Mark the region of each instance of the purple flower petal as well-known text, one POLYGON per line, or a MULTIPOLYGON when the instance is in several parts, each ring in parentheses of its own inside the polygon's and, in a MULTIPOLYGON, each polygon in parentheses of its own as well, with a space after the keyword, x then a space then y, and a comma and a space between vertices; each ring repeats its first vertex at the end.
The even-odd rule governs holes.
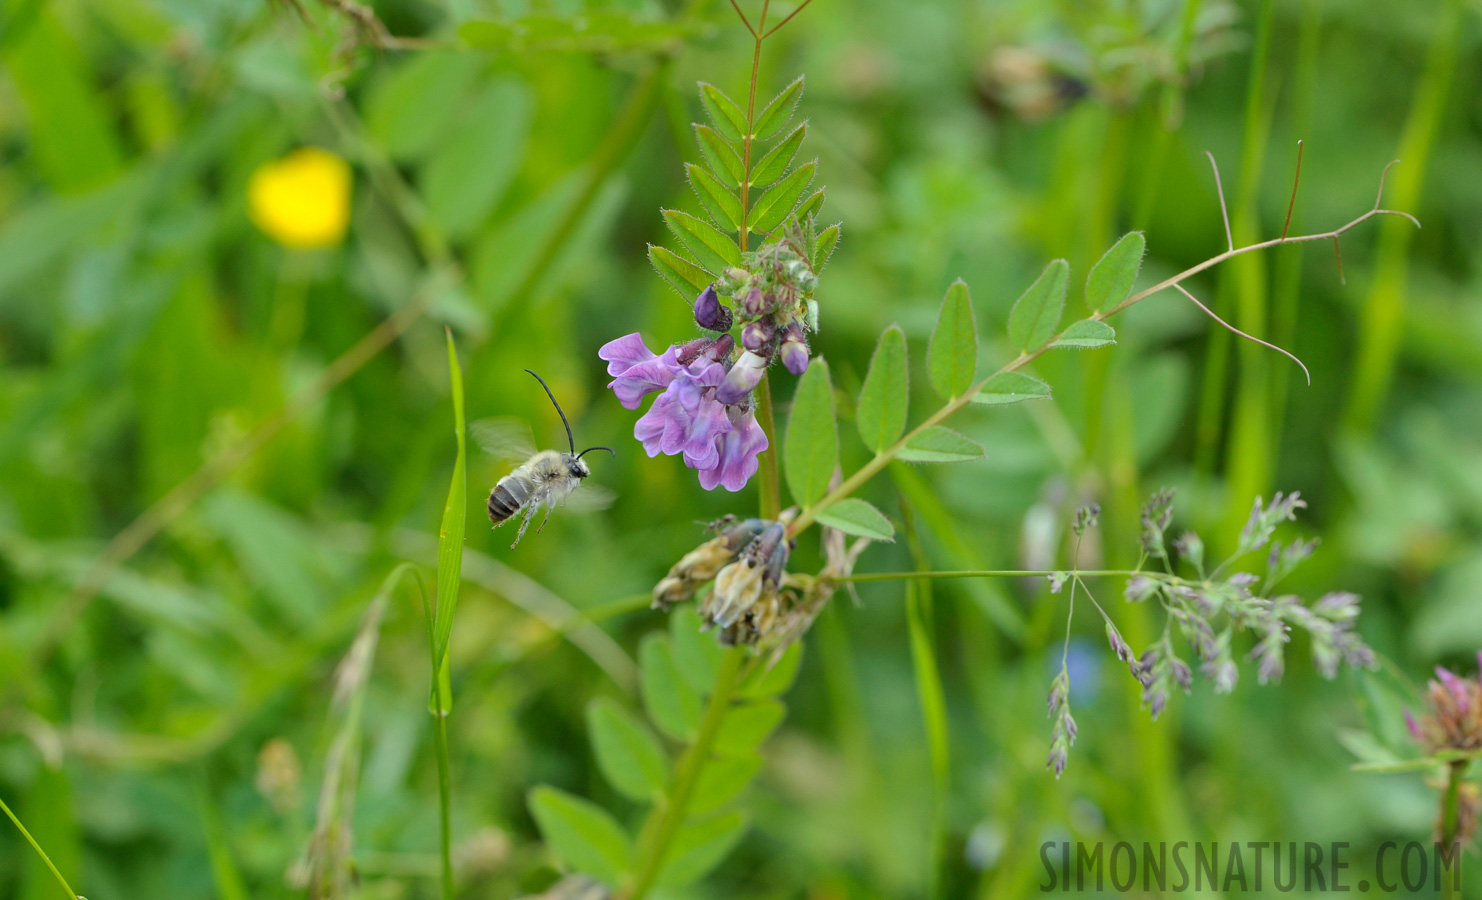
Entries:
POLYGON ((724 382, 716 392, 716 401, 728 405, 737 404, 746 398, 760 381, 765 371, 767 361, 751 351, 746 351, 740 356, 727 374, 724 382))
POLYGON ((733 423, 734 428, 720 439, 718 461, 714 467, 700 469, 698 473, 701 486, 707 490, 713 490, 718 484, 733 492, 740 491, 759 468, 758 455, 768 448, 768 439, 750 411, 733 423))
POLYGON ((675 368, 668 359, 669 352, 665 356, 631 366, 623 375, 616 378, 608 385, 614 392, 621 405, 630 410, 637 409, 647 394, 667 388, 673 382, 675 368))
POLYGON ((635 364, 656 358, 655 354, 647 348, 640 334, 632 333, 609 342, 601 347, 598 352, 598 357, 608 362, 608 375, 620 376, 635 364))

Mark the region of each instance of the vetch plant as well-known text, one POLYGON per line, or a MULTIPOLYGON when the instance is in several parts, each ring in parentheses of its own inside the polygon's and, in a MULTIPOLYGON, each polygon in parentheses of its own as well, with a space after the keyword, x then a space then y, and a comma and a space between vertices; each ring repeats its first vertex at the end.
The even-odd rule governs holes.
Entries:
MULTIPOLYGON (((812 351, 829 319, 821 274, 840 237, 840 225, 818 225, 824 190, 813 190, 816 163, 793 164, 808 130, 806 121, 787 130, 804 91, 801 77, 764 104, 756 99, 761 47, 784 22, 768 28, 766 2, 757 25, 735 6, 756 45, 745 104, 702 82, 698 93, 707 121, 694 127, 701 162, 686 167, 704 215, 664 210, 677 249, 649 247, 652 265, 692 306, 700 337, 678 337, 656 351, 637 333, 619 334, 600 348, 617 400, 632 411, 657 394, 633 432, 650 456, 678 455, 706 489, 738 490, 758 480, 758 515, 730 515, 711 524, 711 536, 675 562, 653 590, 653 606, 670 613, 670 633, 650 636, 642 645, 643 700, 652 727, 618 704, 594 702, 587 720, 598 767, 617 792, 648 808, 636 834, 592 802, 545 785, 530 792, 530 808, 550 848, 567 867, 594 878, 625 900, 644 898, 655 886, 688 884, 716 865, 743 834, 748 820, 732 803, 761 766, 758 748, 785 715, 780 699, 795 673, 803 635, 839 586, 858 582, 953 577, 1044 575, 1057 593, 1070 584, 1070 603, 1082 591, 1104 616, 1112 649, 1140 683, 1145 703, 1156 718, 1176 688, 1187 690, 1195 673, 1173 639, 1176 631, 1203 674, 1226 692, 1238 681, 1236 634, 1252 630, 1259 681, 1279 679, 1291 630, 1307 631, 1318 671, 1331 678, 1340 662, 1368 668, 1374 659, 1354 630, 1359 598, 1335 592, 1310 605, 1274 589, 1313 548, 1311 543, 1272 544, 1277 528, 1303 505, 1296 493, 1258 502, 1231 558, 1211 567, 1196 534, 1169 540, 1172 494, 1157 494, 1143 514, 1143 564, 1129 571, 929 571, 918 551, 918 571, 853 574, 854 565, 869 543, 894 541, 895 525, 857 491, 892 462, 967 462, 983 457, 984 448, 946 424, 967 407, 993 408, 1050 398, 1051 385, 1025 370, 1050 351, 1103 349, 1117 342, 1109 318, 1158 292, 1175 289, 1225 328, 1264 345, 1216 317, 1185 286, 1188 279, 1229 259, 1290 243, 1333 241, 1376 216, 1410 216, 1382 207, 1383 181, 1373 207, 1332 231, 1292 235, 1236 247, 1226 218, 1226 250, 1155 284, 1135 290, 1146 244, 1140 231, 1125 235, 1092 267, 1084 282, 1088 315, 1063 323, 1072 272, 1064 259, 1051 262, 1015 303, 1006 324, 1013 357, 983 377, 976 317, 967 284, 949 286, 926 350, 925 375, 943 403, 910 427, 908 340, 896 325, 882 332, 854 405, 858 437, 874 455, 853 473, 839 473, 839 432, 830 366, 812 351), (1088 578, 1125 577, 1128 601, 1159 604, 1167 615, 1162 636, 1138 654, 1090 593, 1088 578), (769 382, 779 361, 796 382, 784 442, 778 448, 769 382), (788 571, 797 540, 814 524, 822 526, 823 569, 815 573, 788 571), (1270 545, 1263 577, 1242 570, 1247 557, 1270 545), (782 476, 792 500, 784 510, 782 476)), ((933 650, 919 622, 919 598, 914 604, 912 649, 931 735, 936 779, 945 785, 946 736, 933 650)), ((1078 730, 1070 708, 1069 669, 1064 666, 1050 688, 1051 770, 1062 773, 1078 730)), ((1089 508, 1074 523, 1078 537, 1096 522, 1089 508)))
MULTIPOLYGON (((1173 640, 1176 629, 1202 673, 1223 693, 1236 685, 1236 632, 1253 631, 1259 680, 1279 679, 1292 628, 1309 633, 1318 670, 1330 679, 1340 662, 1371 667, 1372 655, 1353 630, 1360 606, 1356 596, 1335 592, 1310 605, 1274 589, 1313 548, 1311 543, 1272 544, 1278 526, 1304 505, 1295 493, 1257 504, 1231 558, 1209 568, 1197 534, 1168 540, 1173 495, 1161 491, 1143 512, 1143 560, 1160 566, 1115 572, 851 572, 865 546, 896 537, 891 519, 854 493, 890 463, 961 463, 983 457, 983 446, 947 427, 947 420, 972 405, 987 409, 1051 397, 1050 385, 1023 370, 1046 352, 1110 347, 1117 340, 1110 316, 1171 288, 1235 333, 1185 287, 1191 276, 1233 258, 1281 245, 1332 240, 1378 215, 1410 216, 1381 207, 1383 184, 1372 208, 1336 229, 1236 246, 1226 221, 1227 249, 1182 272, 1135 292, 1146 245, 1138 230, 1120 238, 1085 276, 1086 316, 1063 325, 1071 267, 1062 259, 1052 262, 1015 303, 1007 323, 1013 359, 981 378, 977 317, 965 282, 948 287, 926 354, 926 376, 944 403, 908 430, 910 359, 905 332, 893 325, 881 334, 854 406, 858 435, 874 456, 852 474, 839 475, 839 435, 830 367, 810 350, 828 319, 820 277, 839 237, 840 225, 817 225, 825 191, 812 191, 816 163, 792 166, 809 125, 786 129, 804 91, 801 78, 760 106, 755 96, 762 43, 782 25, 767 28, 765 3, 759 25, 737 10, 757 46, 745 105, 702 82, 699 97, 708 122, 694 127, 702 162, 685 166, 704 215, 663 211, 678 249, 648 248, 653 266, 692 306, 701 337, 679 338, 657 352, 637 334, 620 334, 600 348, 617 401, 630 410, 658 394, 633 429, 649 456, 678 455, 705 487, 738 491, 759 475, 759 513, 711 522, 711 536, 676 562, 654 588, 654 607, 670 612, 670 631, 642 643, 643 699, 653 728, 614 702, 595 702, 587 719, 599 768, 617 792, 649 808, 636 834, 592 802, 544 785, 528 796, 536 821, 556 857, 630 900, 639 900, 659 885, 683 885, 720 862, 748 825, 733 803, 760 766, 759 746, 784 717, 780 696, 796 670, 800 639, 839 586, 859 581, 1038 574, 1055 587, 1092 598, 1087 578, 1121 575, 1130 602, 1157 602, 1167 614, 1162 636, 1137 654, 1101 607, 1112 649, 1137 679, 1155 719, 1176 688, 1189 689, 1194 670, 1173 640), (777 362, 797 379, 782 448, 776 442, 769 382, 777 362), (796 540, 813 525, 823 525, 824 570, 816 573, 787 571, 796 540), (1264 577, 1240 570, 1244 558, 1269 546, 1264 577), (783 510, 780 469, 794 504, 783 510)), ((1048 694, 1053 727, 1048 765, 1060 776, 1076 737, 1066 666, 1048 694)), ((912 643, 919 678, 937 679, 929 640, 912 643)), ((946 778, 946 737, 933 755, 939 782, 946 778)), ((1096 523, 1094 509, 1076 517, 1076 538, 1096 523)), ((923 703, 941 692, 923 684, 923 703)))

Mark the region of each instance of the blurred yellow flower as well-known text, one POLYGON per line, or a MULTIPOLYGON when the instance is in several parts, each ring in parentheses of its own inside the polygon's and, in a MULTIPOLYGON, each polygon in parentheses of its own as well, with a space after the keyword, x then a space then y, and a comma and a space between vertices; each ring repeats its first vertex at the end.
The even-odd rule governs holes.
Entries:
POLYGON ((341 241, 348 227, 352 176, 349 165, 338 156, 315 147, 303 147, 278 160, 263 164, 251 176, 248 186, 248 214, 256 226, 279 243, 293 248, 308 248, 334 245, 341 241))

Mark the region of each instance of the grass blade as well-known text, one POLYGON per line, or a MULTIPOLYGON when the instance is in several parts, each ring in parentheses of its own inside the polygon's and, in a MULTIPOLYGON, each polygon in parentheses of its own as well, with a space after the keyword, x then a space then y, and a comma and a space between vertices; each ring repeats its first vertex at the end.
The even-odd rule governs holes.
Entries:
MULTIPOLYGON (((444 668, 451 631, 452 619, 460 588, 463 550, 466 521, 466 498, 467 488, 464 403, 461 371, 451 331, 447 331, 447 342, 457 447, 455 465, 439 533, 437 579, 437 597, 434 620, 436 628, 434 671, 444 668)), ((451 702, 451 697, 444 692, 442 699, 445 709, 451 702)))

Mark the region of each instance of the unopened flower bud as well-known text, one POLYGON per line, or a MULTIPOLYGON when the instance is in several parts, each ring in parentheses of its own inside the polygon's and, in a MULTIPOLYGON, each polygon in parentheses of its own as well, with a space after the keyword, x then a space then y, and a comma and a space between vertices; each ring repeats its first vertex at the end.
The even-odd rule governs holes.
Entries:
POLYGON ((761 315, 765 310, 767 304, 762 289, 753 287, 747 294, 743 301, 743 308, 748 315, 755 316, 761 315))
POLYGON ((676 360, 682 365, 687 365, 711 349, 717 340, 709 338, 699 338, 676 347, 676 360))
POLYGON ((773 328, 767 320, 761 319, 747 324, 742 331, 742 344, 747 350, 760 351, 771 342, 773 335, 773 328))
POLYGON ((701 327, 711 331, 726 332, 732 327, 732 312, 720 302, 713 285, 706 287, 697 298, 694 307, 695 320, 701 327))
POLYGON ((728 362, 735 345, 734 340, 728 333, 711 342, 704 352, 705 357, 715 362, 723 363, 728 362))
POLYGON ((786 330, 780 352, 784 366, 795 376, 802 376, 807 369, 809 364, 809 348, 804 338, 802 328, 798 323, 794 321, 786 330))
POLYGON ((716 391, 715 400, 723 405, 731 405, 739 403, 747 397, 760 381, 765 371, 767 360, 747 349, 736 361, 716 391))

